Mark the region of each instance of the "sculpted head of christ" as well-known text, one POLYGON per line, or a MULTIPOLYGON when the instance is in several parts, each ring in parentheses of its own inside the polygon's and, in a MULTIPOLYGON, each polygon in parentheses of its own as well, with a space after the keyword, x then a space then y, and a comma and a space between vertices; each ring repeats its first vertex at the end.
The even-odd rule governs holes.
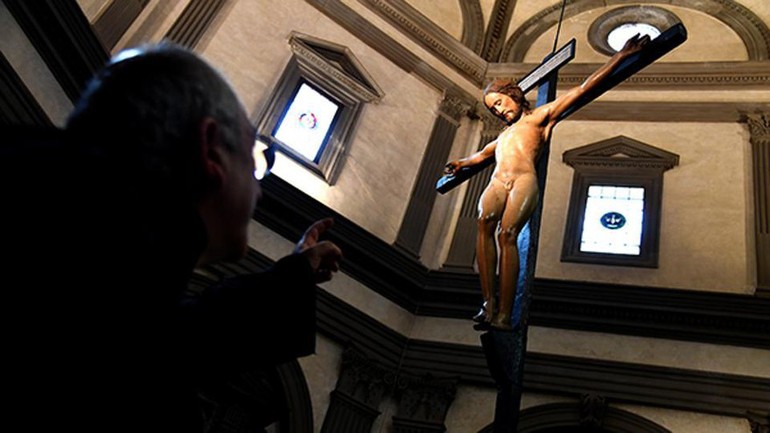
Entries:
POLYGON ((530 105, 520 87, 514 81, 507 79, 496 79, 487 85, 484 90, 483 102, 493 115, 501 119, 509 125, 517 121, 522 113, 530 109, 530 105))

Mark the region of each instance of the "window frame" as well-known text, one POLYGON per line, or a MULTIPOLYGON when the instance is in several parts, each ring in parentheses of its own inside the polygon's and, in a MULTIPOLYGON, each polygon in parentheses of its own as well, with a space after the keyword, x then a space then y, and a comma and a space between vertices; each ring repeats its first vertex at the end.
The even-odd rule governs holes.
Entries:
POLYGON ((268 101, 255 123, 261 140, 275 144, 278 151, 321 178, 332 186, 338 177, 358 119, 366 103, 377 101, 384 95, 347 48, 299 33, 293 33, 289 41, 293 55, 289 60, 268 101), (303 83, 307 83, 312 88, 339 105, 339 110, 333 122, 317 161, 308 159, 273 135, 278 124, 286 113, 293 98, 303 83))
POLYGON ((659 250, 659 236, 661 224, 663 180, 663 172, 679 164, 677 155, 625 137, 620 136, 564 152, 563 161, 574 168, 572 187, 560 261, 593 264, 654 268, 658 268, 659 250), (639 255, 586 252, 580 250, 584 219, 589 187, 595 185, 645 188, 642 230, 639 255))

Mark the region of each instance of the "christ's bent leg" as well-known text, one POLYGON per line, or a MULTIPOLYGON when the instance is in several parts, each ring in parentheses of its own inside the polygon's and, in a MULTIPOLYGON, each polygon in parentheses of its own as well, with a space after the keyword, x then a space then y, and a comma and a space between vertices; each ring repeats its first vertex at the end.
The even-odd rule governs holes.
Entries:
POLYGON ((477 222, 478 226, 476 246, 476 257, 480 278, 481 287, 484 304, 481 311, 473 319, 477 322, 489 322, 495 313, 495 279, 497 260, 496 246, 494 236, 498 223, 501 218, 506 198, 506 192, 499 182, 492 180, 487 187, 480 198, 478 207, 479 215, 477 222))
POLYGON ((494 328, 502 330, 512 330, 511 318, 514 298, 518 279, 519 267, 519 253, 517 244, 518 236, 524 226, 534 210, 538 200, 538 190, 537 179, 534 173, 528 174, 517 177, 509 194, 501 222, 501 231, 499 237, 500 251, 500 301, 499 310, 491 324, 494 328))

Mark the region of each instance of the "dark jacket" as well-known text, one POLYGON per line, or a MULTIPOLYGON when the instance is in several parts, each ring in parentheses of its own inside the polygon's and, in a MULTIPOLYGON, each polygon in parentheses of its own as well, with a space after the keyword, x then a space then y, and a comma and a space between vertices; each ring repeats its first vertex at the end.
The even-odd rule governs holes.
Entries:
POLYGON ((315 345, 315 288, 309 263, 301 254, 281 259, 267 272, 228 279, 196 297, 184 296, 197 258, 205 244, 205 228, 193 208, 161 188, 150 194, 139 193, 91 154, 65 139, 58 130, 5 132, 0 159, 3 187, 2 231, 4 291, 3 356, 4 386, 8 425, 22 425, 21 431, 142 431, 195 432, 204 430, 198 394, 201 388, 245 370, 270 367, 291 359, 313 353, 315 345))

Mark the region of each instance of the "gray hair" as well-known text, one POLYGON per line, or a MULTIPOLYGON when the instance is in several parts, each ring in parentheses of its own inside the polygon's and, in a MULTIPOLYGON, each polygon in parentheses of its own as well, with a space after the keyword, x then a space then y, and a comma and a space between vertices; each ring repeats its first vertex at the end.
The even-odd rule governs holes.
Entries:
POLYGON ((233 151, 237 150, 242 132, 242 105, 224 77, 199 56, 183 48, 168 44, 145 46, 122 52, 113 58, 107 66, 92 79, 67 121, 66 129, 78 140, 127 173, 136 173, 138 179, 150 178, 149 183, 163 183, 185 188, 191 196, 198 196, 201 187, 200 155, 195 145, 202 119, 212 117, 217 121, 226 147, 233 151))

